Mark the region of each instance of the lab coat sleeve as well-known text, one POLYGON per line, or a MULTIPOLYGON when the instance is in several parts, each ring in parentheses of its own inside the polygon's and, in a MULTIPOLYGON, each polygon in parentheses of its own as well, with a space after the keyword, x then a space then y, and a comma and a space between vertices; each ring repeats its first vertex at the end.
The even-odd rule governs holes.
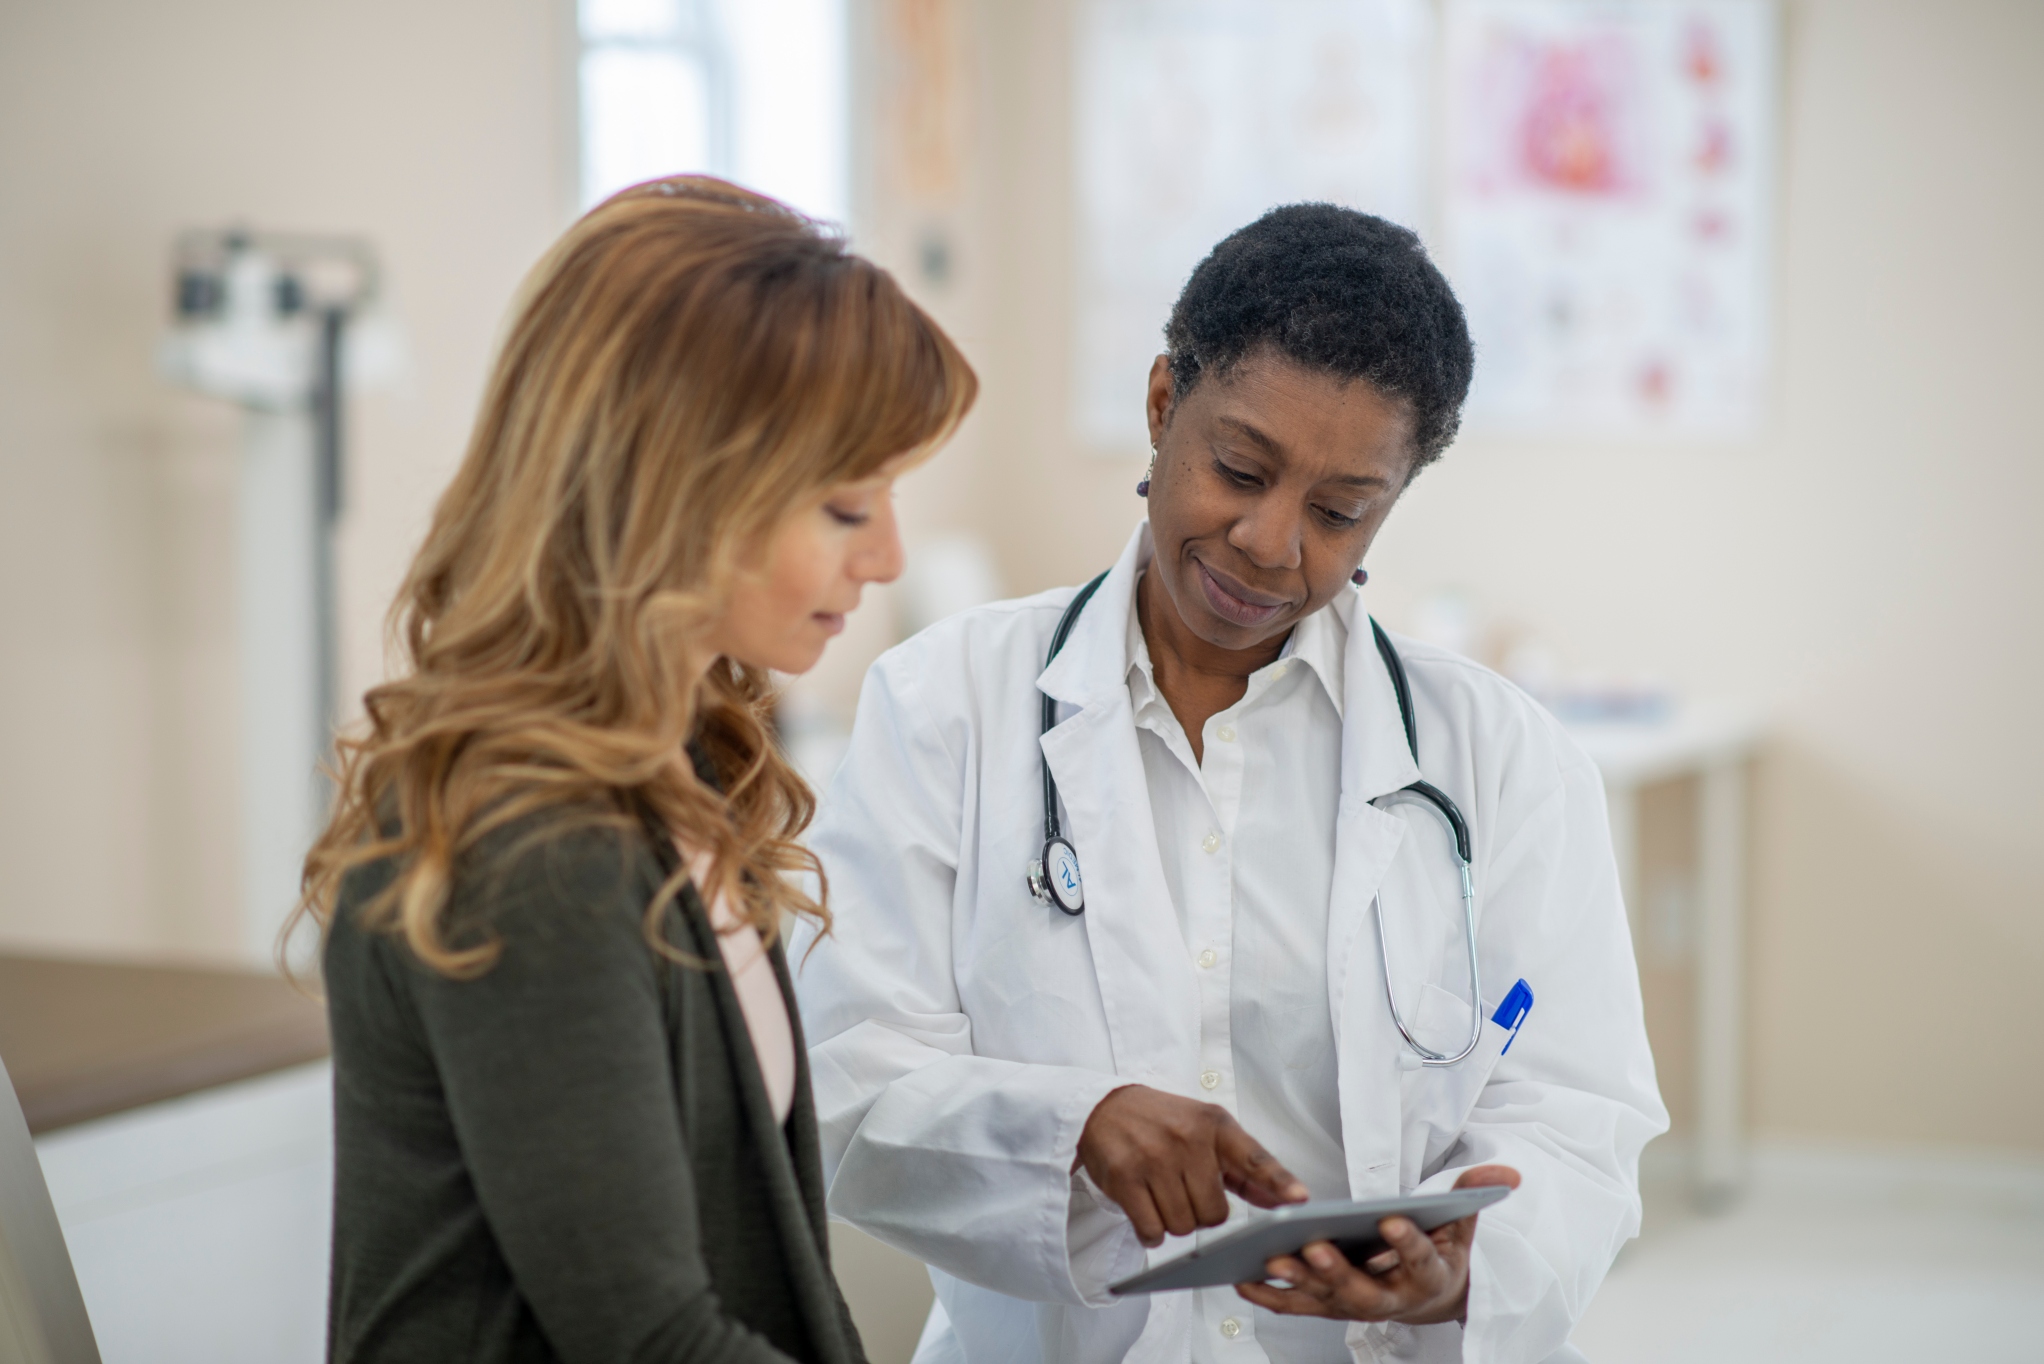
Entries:
POLYGON ((1520 1034, 1480 1091, 1460 1137, 1418 1187, 1419 1193, 1446 1190, 1468 1167, 1497 1163, 1517 1168, 1523 1181, 1513 1196, 1481 1214, 1472 1254, 1466 1324, 1414 1328, 1395 1324, 1351 1328, 1350 1341, 1357 1358, 1525 1364, 1565 1357, 1568 1336, 1622 1246, 1639 1228, 1638 1161, 1644 1144, 1667 1127, 1644 1027, 1637 973, 1612 851, 1601 778, 1571 741, 1551 729, 1561 783, 1513 825, 1500 826, 1500 847, 1483 880, 1494 890, 1482 913, 1485 937, 1505 950, 1484 964, 1501 992, 1517 976, 1533 985, 1536 1001, 1520 1034))
POLYGON ((1122 1260, 1114 1218, 1074 1180, 1073 1167, 1082 1127, 1101 1098, 1127 1082, 1112 1073, 978 1056, 953 973, 952 934, 967 797, 964 722, 948 737, 922 697, 927 635, 884 656, 868 674, 849 751, 827 792, 809 843, 824 864, 834 925, 827 937, 801 933, 794 949, 832 1214, 960 1279, 1021 1299, 1072 1304, 1105 1303, 1104 1280, 1122 1260))

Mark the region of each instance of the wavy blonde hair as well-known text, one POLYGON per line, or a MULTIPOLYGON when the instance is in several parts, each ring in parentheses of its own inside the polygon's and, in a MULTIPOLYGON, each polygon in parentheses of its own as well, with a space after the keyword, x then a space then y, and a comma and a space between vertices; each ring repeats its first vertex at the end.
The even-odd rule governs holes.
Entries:
MULTIPOLYGON (((976 396, 977 380, 961 353, 890 277, 815 223, 764 197, 708 177, 678 177, 626 189, 577 222, 527 277, 467 450, 390 613, 389 629, 408 666, 365 696, 366 727, 338 742, 334 811, 306 860, 297 921, 309 914, 328 930, 347 873, 388 858, 397 875, 362 911, 365 926, 399 934, 421 960, 449 976, 485 971, 498 953, 495 941, 450 941, 445 915, 458 863, 494 830, 547 809, 629 831, 648 818, 714 859, 706 900, 721 894, 769 940, 788 911, 828 921, 817 860, 794 840, 814 812, 814 798, 772 739, 770 679, 760 670, 710 654, 704 634, 720 618, 735 572, 756 560, 784 518, 836 487, 932 450, 954 431, 976 396), (693 743, 715 769, 717 786, 699 780, 684 750, 693 743), (805 895, 789 872, 815 874, 819 896, 805 895)), ((665 952, 658 920, 686 875, 677 871, 647 905, 647 940, 665 952)))

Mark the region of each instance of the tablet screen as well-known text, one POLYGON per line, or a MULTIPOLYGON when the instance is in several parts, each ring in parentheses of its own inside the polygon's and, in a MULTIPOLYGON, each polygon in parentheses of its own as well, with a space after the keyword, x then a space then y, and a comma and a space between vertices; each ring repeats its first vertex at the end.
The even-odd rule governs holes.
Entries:
POLYGON ((1252 1215, 1238 1227, 1187 1254, 1109 1286, 1110 1293, 1122 1295, 1216 1286, 1264 1279, 1264 1264, 1275 1256, 1293 1254, 1312 1241, 1328 1240, 1356 1265, 1388 1248, 1377 1229, 1380 1220, 1396 1214, 1410 1218, 1425 1232, 1472 1214, 1510 1194, 1506 1186, 1479 1187, 1361 1202, 1315 1201, 1252 1215))

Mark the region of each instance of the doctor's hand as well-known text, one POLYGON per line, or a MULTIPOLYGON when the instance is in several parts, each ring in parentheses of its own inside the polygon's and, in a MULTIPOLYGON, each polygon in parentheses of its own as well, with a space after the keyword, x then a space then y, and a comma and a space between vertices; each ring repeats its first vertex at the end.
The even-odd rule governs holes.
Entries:
MULTIPOLYGON (((1297 1256, 1278 1256, 1266 1262, 1267 1275, 1292 1285, 1284 1289, 1265 1283, 1237 1284, 1239 1296, 1272 1312, 1362 1321, 1396 1321, 1416 1325, 1462 1320, 1466 1317, 1469 1257, 1477 1220, 1474 1214, 1424 1234, 1406 1217, 1386 1217, 1378 1227, 1390 1247, 1356 1268, 1331 1243, 1312 1242, 1297 1256)), ((1456 1181, 1455 1188, 1495 1185, 1518 1188, 1521 1175, 1508 1165, 1484 1165, 1466 1170, 1456 1181)))
POLYGON ((1074 1169, 1083 1166, 1096 1185, 1126 1213, 1143 1245, 1160 1245, 1166 1232, 1180 1236, 1225 1222, 1230 1212, 1224 1189, 1261 1208, 1306 1201, 1308 1189, 1246 1133, 1226 1109, 1136 1084, 1112 1091, 1093 1110, 1082 1132, 1074 1169))

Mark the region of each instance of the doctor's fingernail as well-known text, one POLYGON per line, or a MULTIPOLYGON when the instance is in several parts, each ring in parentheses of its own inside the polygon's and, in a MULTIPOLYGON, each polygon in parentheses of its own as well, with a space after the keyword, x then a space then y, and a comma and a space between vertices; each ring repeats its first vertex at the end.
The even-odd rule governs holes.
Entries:
POLYGON ((1306 1258, 1316 1268, 1324 1270, 1335 1268, 1337 1257, 1332 1249, 1323 1245, 1316 1245, 1306 1250, 1306 1258))

